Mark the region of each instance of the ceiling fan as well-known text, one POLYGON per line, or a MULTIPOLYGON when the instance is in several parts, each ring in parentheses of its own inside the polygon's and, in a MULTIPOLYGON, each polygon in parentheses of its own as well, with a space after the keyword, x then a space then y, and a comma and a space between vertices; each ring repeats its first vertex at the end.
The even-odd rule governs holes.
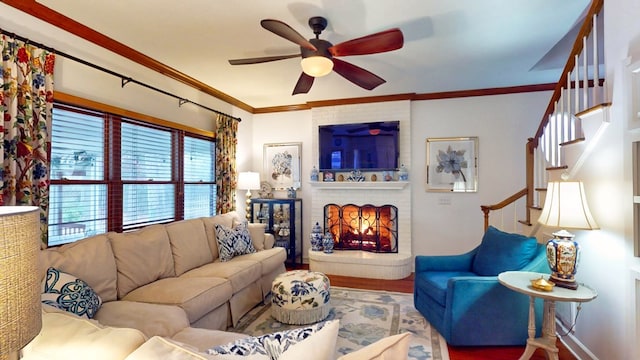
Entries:
POLYGON ((385 80, 367 70, 337 58, 341 56, 364 55, 386 52, 396 50, 402 47, 404 41, 402 31, 397 28, 387 30, 347 41, 334 45, 328 41, 318 38, 327 25, 327 20, 323 17, 310 17, 308 22, 316 37, 308 40, 284 22, 278 20, 268 19, 261 20, 261 27, 300 46, 300 54, 295 54, 261 57, 229 60, 230 65, 242 65, 262 63, 298 57, 302 57, 301 65, 303 70, 294 88, 292 95, 307 93, 310 89, 315 78, 329 74, 332 70, 353 83, 367 90, 371 90, 384 83, 385 80))

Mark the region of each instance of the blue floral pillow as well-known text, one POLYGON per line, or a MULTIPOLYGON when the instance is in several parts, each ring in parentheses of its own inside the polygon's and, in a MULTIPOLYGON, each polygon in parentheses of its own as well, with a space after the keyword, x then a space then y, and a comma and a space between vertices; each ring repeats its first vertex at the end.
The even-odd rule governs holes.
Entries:
POLYGON ((265 335, 237 340, 229 344, 216 346, 207 350, 207 353, 211 355, 239 355, 243 356, 256 355, 266 355, 271 359, 277 359, 292 346, 308 338, 312 335, 316 333, 327 324, 331 323, 331 321, 316 324, 306 327, 283 331, 265 335))
POLYGON ((222 262, 229 261, 235 256, 252 253, 256 253, 248 228, 248 223, 245 221, 233 227, 233 229, 220 224, 214 224, 217 243, 218 243, 219 257, 222 262))
POLYGON ((101 306, 102 301, 98 294, 84 281, 74 276, 60 271, 54 268, 49 268, 46 273, 46 277, 43 283, 43 289, 40 300, 44 303, 86 318, 92 319, 101 306))

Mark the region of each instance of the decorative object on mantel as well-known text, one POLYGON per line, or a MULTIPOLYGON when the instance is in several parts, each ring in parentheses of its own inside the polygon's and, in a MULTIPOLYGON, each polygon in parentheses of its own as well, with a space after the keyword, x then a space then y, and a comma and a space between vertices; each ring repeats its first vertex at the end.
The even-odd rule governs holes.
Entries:
MULTIPOLYGON (((579 181, 561 181, 559 182, 549 182, 543 209, 537 222, 548 227, 592 230, 600 229, 592 216, 587 202, 583 183, 579 181)), ((578 288, 578 284, 575 279, 579 257, 580 249, 578 243, 574 241, 575 235, 563 229, 552 233, 554 237, 547 242, 547 259, 552 273, 549 280, 558 286, 574 290, 578 288)))
POLYGON ((319 181, 319 171, 316 166, 313 166, 310 177, 311 182, 312 181, 319 181))
POLYGON ((240 172, 238 176, 238 181, 237 185, 238 189, 243 190, 247 190, 246 195, 246 217, 250 222, 251 214, 251 199, 252 195, 251 190, 257 190, 261 189, 260 175, 256 172, 240 172))
POLYGON ((393 179, 393 175, 391 171, 384 171, 383 174, 383 180, 386 181, 392 181, 393 179))
POLYGON ((319 222, 316 222, 312 229, 310 236, 310 240, 312 248, 312 251, 322 251, 323 249, 323 239, 322 228, 319 224, 319 222))
POLYGON ((360 170, 352 170, 347 178, 347 181, 356 182, 361 182, 365 181, 365 177, 361 172, 360 170))
POLYGON ((404 165, 403 163, 398 171, 398 180, 401 181, 408 181, 408 171, 404 165))
POLYGON ((0 319, 0 359, 18 359, 20 350, 32 340, 40 331, 42 324, 40 306, 41 296, 40 273, 38 269, 38 259, 40 248, 40 215, 39 208, 34 206, 0 206, 0 319))
POLYGON ((377 176, 376 174, 372 174, 371 176, 371 180, 372 182, 376 182, 377 180, 377 176))
POLYGON ((292 187, 291 187, 287 189, 287 197, 290 198, 296 198, 297 196, 296 188, 292 187))
POLYGON ((331 232, 327 231, 324 236, 323 239, 323 251, 328 254, 333 253, 334 244, 334 240, 332 235, 331 232))
POLYGON ((324 171, 323 174, 323 181, 328 182, 333 182, 334 180, 334 172, 330 171, 324 171))
POLYGON ((478 137, 455 137, 451 138, 426 138, 426 157, 427 161, 426 168, 426 180, 425 187, 426 191, 467 192, 476 192, 478 184, 478 137))
POLYGON ((260 187, 259 195, 261 199, 262 198, 266 199, 273 198, 272 188, 270 184, 266 181, 262 181, 260 187))

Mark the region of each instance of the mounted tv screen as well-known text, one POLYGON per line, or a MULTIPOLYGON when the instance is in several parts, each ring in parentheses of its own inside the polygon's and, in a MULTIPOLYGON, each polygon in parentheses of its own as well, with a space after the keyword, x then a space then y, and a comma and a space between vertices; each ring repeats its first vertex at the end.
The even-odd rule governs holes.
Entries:
POLYGON ((398 168, 399 148, 399 121, 388 121, 384 122, 341 124, 319 126, 319 167, 321 171, 334 170, 338 171, 359 170, 394 170, 398 168))

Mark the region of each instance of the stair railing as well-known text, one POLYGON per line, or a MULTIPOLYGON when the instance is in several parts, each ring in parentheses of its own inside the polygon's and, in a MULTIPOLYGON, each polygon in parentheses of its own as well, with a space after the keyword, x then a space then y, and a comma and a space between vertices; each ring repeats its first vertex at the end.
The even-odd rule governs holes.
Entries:
POLYGON ((534 137, 527 140, 525 157, 526 165, 526 183, 524 189, 493 205, 481 205, 481 209, 484 214, 484 229, 495 223, 490 216, 491 212, 501 211, 510 206, 515 206, 518 200, 525 196, 524 219, 515 220, 516 223, 531 225, 531 211, 539 206, 541 202, 536 190, 545 189, 549 170, 567 168, 563 163, 561 146, 583 140, 582 125, 579 118, 574 115, 604 103, 603 79, 600 78, 600 66, 603 59, 601 52, 603 48, 603 0, 593 0, 585 16, 561 76, 556 86, 534 137))

